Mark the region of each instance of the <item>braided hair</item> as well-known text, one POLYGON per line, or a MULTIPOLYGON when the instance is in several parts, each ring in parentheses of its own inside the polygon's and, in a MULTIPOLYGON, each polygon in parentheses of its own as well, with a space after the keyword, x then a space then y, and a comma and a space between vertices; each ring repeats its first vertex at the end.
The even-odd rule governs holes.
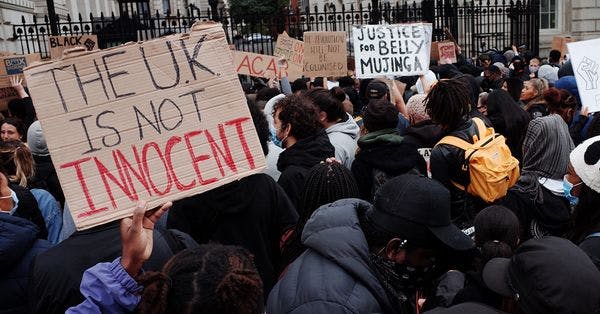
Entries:
POLYGON ((282 255, 283 266, 289 265, 299 256, 303 253, 306 248, 301 244, 301 235, 305 225, 316 209, 323 205, 331 203, 340 199, 349 198, 355 198, 359 197, 359 193, 357 184, 351 172, 344 166, 336 162, 323 162, 314 166, 310 171, 306 179, 300 202, 300 207, 298 208, 300 215, 298 222, 290 238, 285 244, 283 248, 282 255))
POLYGON ((136 279, 144 288, 138 308, 139 313, 188 313, 257 314, 263 312, 263 285, 260 277, 253 263, 251 254, 241 247, 216 244, 206 244, 196 248, 183 250, 168 261, 160 272, 146 272, 136 279))
POLYGON ((435 123, 442 125, 446 129, 452 130, 468 119, 468 115, 471 108, 471 102, 470 89, 465 82, 459 79, 446 79, 438 81, 431 89, 425 100, 427 113, 435 123))

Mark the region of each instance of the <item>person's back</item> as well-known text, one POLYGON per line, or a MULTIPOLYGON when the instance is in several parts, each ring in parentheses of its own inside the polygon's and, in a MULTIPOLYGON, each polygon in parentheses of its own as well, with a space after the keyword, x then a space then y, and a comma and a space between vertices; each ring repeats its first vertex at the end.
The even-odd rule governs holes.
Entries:
POLYGON ((0 213, 0 293, 2 296, 2 302, 0 302, 0 313, 28 313, 27 302, 27 287, 29 280, 31 264, 35 256, 51 247, 49 241, 37 239, 38 230, 34 224, 27 220, 7 214, 0 213))
POLYGON ((297 222, 298 216, 293 206, 283 190, 272 178, 264 174, 256 174, 228 184, 210 191, 175 202, 169 214, 167 224, 169 228, 177 229, 189 234, 199 243, 217 242, 222 244, 243 246, 255 256, 255 261, 264 283, 264 290, 267 294, 276 281, 281 267, 280 262, 279 241, 283 233, 297 222))
MULTIPOLYGON (((67 239, 49 250, 39 255, 35 259, 32 272, 32 283, 30 287, 30 307, 33 312, 58 313, 64 313, 66 309, 82 302, 84 298, 79 291, 82 275, 86 269, 100 262, 109 262, 121 255, 121 246, 119 222, 117 221, 85 230, 76 232, 67 239)), ((179 232, 176 236, 168 231, 154 232, 154 247, 151 258, 143 267, 148 270, 158 270, 173 254, 187 246, 196 245, 185 235, 179 232)))
POLYGON ((28 145, 33 157, 35 168, 33 176, 28 182, 29 188, 35 188, 44 189, 51 193, 60 204, 61 208, 64 206, 65 198, 55 169, 50 156, 39 120, 32 123, 27 132, 28 145))
POLYGON ((302 239, 307 251, 288 267, 286 274, 271 291, 267 304, 267 313, 401 313, 400 309, 393 309, 385 291, 370 266, 367 242, 360 228, 356 228, 359 213, 367 210, 372 204, 354 199, 345 199, 322 207, 316 211, 304 228, 302 239))

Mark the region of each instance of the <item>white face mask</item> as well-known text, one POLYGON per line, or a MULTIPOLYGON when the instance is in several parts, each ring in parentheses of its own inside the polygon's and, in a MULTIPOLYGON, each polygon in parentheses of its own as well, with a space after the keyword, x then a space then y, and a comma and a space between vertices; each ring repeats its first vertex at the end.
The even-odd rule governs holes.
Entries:
POLYGON ((11 215, 15 212, 18 207, 18 199, 15 192, 11 189, 10 188, 11 194, 7 196, 2 196, 1 195, 0 200, 5 199, 12 199, 13 201, 13 206, 10 210, 4 209, 0 209, 0 211, 6 212, 10 212, 11 215))
POLYGON ((530 73, 535 73, 539 70, 539 66, 529 66, 529 69, 530 73))

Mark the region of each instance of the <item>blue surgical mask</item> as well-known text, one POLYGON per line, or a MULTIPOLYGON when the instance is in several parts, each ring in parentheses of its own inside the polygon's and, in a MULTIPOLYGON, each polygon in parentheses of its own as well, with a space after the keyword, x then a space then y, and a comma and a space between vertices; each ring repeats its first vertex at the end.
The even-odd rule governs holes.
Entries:
POLYGON ((574 187, 579 185, 583 183, 582 182, 576 183, 578 184, 573 184, 567 180, 567 175, 565 175, 563 179, 563 183, 564 197, 568 200, 570 204, 574 206, 578 204, 579 198, 577 197, 572 195, 571 192, 574 187))

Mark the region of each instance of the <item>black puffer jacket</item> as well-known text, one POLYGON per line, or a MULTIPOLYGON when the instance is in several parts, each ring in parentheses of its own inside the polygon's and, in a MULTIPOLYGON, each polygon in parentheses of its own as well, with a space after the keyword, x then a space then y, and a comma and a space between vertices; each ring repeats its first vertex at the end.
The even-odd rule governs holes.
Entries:
POLYGON ((32 261, 36 255, 48 249, 51 245, 49 241, 37 239, 38 229, 33 223, 25 219, 17 217, 4 213, 0 213, 0 293, 2 296, 2 302, 0 302, 0 313, 28 313, 27 302, 27 285, 29 280, 32 261))
POLYGON ((335 150, 333 146, 330 142, 325 130, 323 130, 315 135, 301 140, 283 151, 279 156, 277 167, 281 174, 278 182, 284 190, 296 208, 300 208, 299 203, 301 194, 304 188, 304 182, 309 170, 315 165, 329 157, 335 157, 335 150))
POLYGON ((443 137, 443 131, 442 127, 434 123, 430 120, 426 120, 418 123, 409 127, 404 135, 404 142, 413 145, 417 148, 433 148, 438 141, 443 137))

